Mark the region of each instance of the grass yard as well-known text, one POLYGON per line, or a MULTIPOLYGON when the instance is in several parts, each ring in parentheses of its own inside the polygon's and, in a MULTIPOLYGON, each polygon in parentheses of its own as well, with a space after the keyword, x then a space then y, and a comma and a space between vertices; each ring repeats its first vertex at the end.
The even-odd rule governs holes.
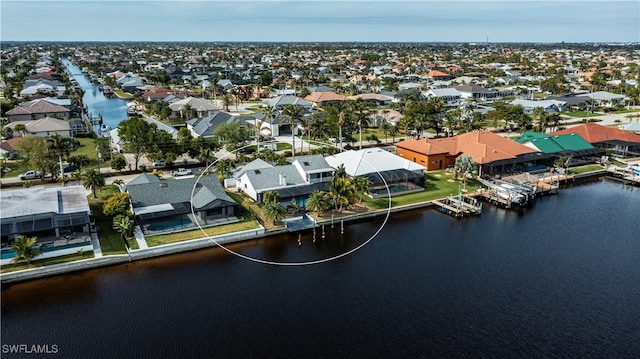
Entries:
MULTIPOLYGON (((152 236, 146 236, 145 239, 149 247, 196 239, 202 238, 204 237, 203 232, 199 229, 169 234, 152 236)), ((208 228, 204 228, 204 232, 209 236, 213 236, 235 232, 259 228, 258 222, 254 219, 246 219, 240 222, 212 227, 208 228)))
POLYGON ((587 165, 570 168, 569 171, 570 174, 579 174, 591 172, 600 171, 604 169, 602 166, 593 164, 591 165, 587 165))
POLYGON ((628 109, 620 109, 622 110, 618 110, 614 111, 608 113, 611 114, 621 114, 632 113, 636 113, 640 112, 640 110, 628 109))
MULTIPOLYGON (((393 207, 419 203, 447 197, 458 193, 458 188, 462 186, 461 179, 451 182, 447 181, 453 177, 445 171, 436 171, 427 173, 428 180, 425 191, 402 195, 391 198, 392 206, 393 207)), ((388 208, 388 198, 384 198, 372 199, 367 197, 365 201, 372 210, 388 208)), ((474 191, 481 187, 480 183, 471 179, 467 179, 466 188, 469 192, 474 191)))
POLYGON ((80 146, 76 151, 71 152, 70 156, 85 155, 90 159, 90 164, 86 167, 110 167, 110 154, 103 154, 107 160, 105 161, 99 161, 96 149, 96 145, 93 139, 89 138, 80 138, 76 139, 80 142, 80 146))
POLYGON ((112 88, 113 91, 116 95, 118 98, 126 100, 131 99, 135 97, 133 94, 127 93, 120 89, 116 88, 112 88))
MULTIPOLYGON (((119 233, 112 228, 112 218, 103 214, 102 209, 102 205, 110 195, 119 192, 119 189, 114 185, 104 186, 102 190, 97 192, 98 198, 94 199, 92 194, 88 195, 89 204, 96 222, 101 249, 104 255, 121 254, 127 254, 124 242, 119 233)), ((134 239, 133 241, 129 241, 133 246, 134 239)), ((136 249, 137 247, 137 243, 135 243, 136 249)))
MULTIPOLYGON (((259 228, 259 223, 254 215, 255 211, 262 212, 257 205, 253 204, 256 208, 250 207, 252 200, 242 194, 231 192, 225 192, 229 195, 240 205, 240 216, 244 219, 239 222, 207 228, 203 229, 208 236, 212 236, 259 228)), ((195 229, 187 231, 162 235, 146 236, 145 239, 149 247, 195 239, 203 238, 204 236, 201 229, 195 229)))
MULTIPOLYGON (((3 177, 16 177, 21 174, 27 171, 31 170, 31 169, 28 163, 24 161, 20 160, 16 160, 14 161, 4 161, 4 168, 10 168, 10 171, 3 174, 3 177)), ((39 180, 34 180, 37 181, 39 180)))
POLYGON ((582 117, 580 118, 586 117, 590 117, 601 116, 601 114, 589 112, 587 111, 569 111, 567 112, 563 112, 562 114, 567 116, 574 117, 582 117))
POLYGON ((77 253, 59 257, 49 258, 38 260, 37 258, 30 263, 32 264, 28 264, 24 262, 13 264, 5 265, 1 267, 1 271, 4 273, 28 269, 46 266, 49 265, 64 263, 75 261, 77 260, 93 258, 94 256, 93 251, 88 251, 81 254, 77 253))

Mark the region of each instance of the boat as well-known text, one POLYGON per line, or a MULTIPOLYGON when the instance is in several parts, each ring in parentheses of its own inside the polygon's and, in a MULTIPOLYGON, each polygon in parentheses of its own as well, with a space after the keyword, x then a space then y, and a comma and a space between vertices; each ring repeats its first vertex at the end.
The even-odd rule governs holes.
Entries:
POLYGON ((107 132, 111 130, 111 127, 105 124, 104 124, 100 127, 100 131, 103 132, 107 132))

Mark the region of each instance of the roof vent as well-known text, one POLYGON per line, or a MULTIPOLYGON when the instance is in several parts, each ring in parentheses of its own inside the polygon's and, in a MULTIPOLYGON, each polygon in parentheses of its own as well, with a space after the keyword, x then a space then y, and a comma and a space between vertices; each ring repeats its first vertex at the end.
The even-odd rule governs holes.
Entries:
POLYGON ((305 161, 303 163, 304 166, 310 166, 309 162, 305 161))
POLYGON ((195 184, 196 189, 197 188, 201 188, 203 186, 202 183, 199 182, 195 184))
POLYGON ((159 186, 162 187, 168 187, 168 184, 165 182, 160 182, 159 186))

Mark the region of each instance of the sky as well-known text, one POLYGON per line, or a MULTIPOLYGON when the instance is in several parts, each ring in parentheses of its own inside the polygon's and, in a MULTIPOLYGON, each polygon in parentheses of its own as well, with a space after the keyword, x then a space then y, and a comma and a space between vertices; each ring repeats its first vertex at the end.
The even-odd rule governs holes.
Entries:
POLYGON ((0 0, 0 41, 181 41, 348 42, 478 42, 569 42, 640 42, 640 0, 613 1, 547 1, 531 0, 489 1, 479 0, 457 1, 366 1, 360 0, 326 1, 309 0, 303 1, 219 1, 215 0, 187 1, 139 1, 135 0, 85 1, 60 1, 0 0))

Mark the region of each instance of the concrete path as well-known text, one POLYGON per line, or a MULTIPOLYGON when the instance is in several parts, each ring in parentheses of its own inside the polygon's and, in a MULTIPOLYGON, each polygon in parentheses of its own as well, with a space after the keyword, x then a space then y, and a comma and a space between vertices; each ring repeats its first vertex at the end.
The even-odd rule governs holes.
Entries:
POLYGON ((144 235, 141 230, 139 226, 136 226, 134 229, 134 235, 139 247, 139 249, 146 249, 149 247, 148 246, 145 239, 144 240, 144 235))
POLYGON ((91 232, 91 242, 93 247, 94 253, 94 257, 96 258, 100 258, 103 256, 98 238, 97 233, 93 232, 91 232))

